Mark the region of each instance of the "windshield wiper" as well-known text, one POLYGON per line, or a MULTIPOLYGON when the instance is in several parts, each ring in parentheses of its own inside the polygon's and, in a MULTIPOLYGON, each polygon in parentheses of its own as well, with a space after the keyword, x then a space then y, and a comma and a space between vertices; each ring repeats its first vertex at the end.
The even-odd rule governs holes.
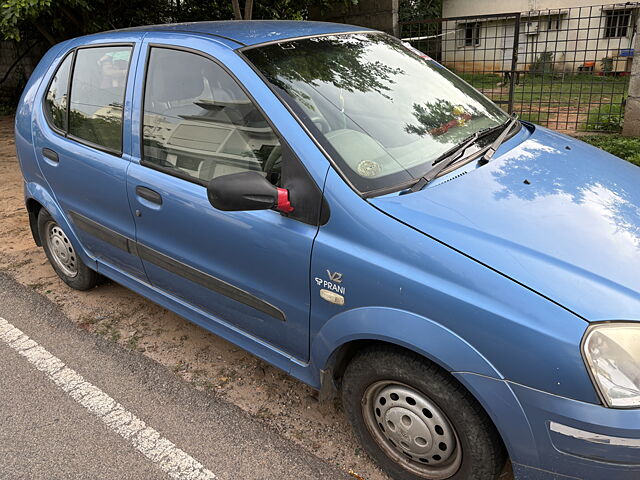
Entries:
POLYGON ((468 137, 460 144, 447 151, 435 160, 432 164, 432 168, 430 169, 411 186, 410 191, 415 192, 420 190, 433 179, 443 170, 458 160, 468 147, 478 140, 482 131, 479 131, 468 137))
POLYGON ((500 146, 502 144, 516 122, 518 118, 517 114, 513 114, 510 120, 509 120, 501 133, 491 145, 481 158, 479 160, 479 165, 484 165, 489 162, 500 146))
POLYGON ((517 115, 513 115, 506 123, 495 127, 490 127, 479 131, 464 140, 463 143, 449 150, 435 160, 432 164, 432 168, 430 169, 411 186, 410 191, 415 192, 420 190, 433 180, 444 170, 448 167, 459 161, 469 157, 460 158, 467 148, 480 138, 503 128, 502 132, 499 136, 490 146, 480 160, 481 164, 487 163, 499 147, 501 145, 517 119, 517 115))

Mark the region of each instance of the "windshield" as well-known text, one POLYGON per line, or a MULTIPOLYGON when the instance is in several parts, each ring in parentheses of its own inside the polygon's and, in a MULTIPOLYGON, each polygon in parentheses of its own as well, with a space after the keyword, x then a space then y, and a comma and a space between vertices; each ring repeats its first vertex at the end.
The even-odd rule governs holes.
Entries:
POLYGON ((249 59, 308 125, 313 134, 329 153, 347 178, 359 191, 364 193, 408 183, 424 175, 435 159, 477 131, 500 125, 508 120, 507 114, 476 90, 445 68, 394 38, 382 33, 323 36, 266 45, 244 50, 243 54, 249 59))

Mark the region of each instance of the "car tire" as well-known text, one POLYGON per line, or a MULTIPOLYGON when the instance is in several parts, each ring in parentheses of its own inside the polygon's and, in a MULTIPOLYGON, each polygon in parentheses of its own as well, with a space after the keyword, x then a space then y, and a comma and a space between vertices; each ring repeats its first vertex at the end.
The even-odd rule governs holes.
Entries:
POLYGON ((374 347, 360 352, 348 364, 342 380, 342 396, 344 409, 362 446, 386 473, 396 480, 496 480, 505 466, 506 452, 498 432, 482 407, 456 379, 433 363, 414 353, 391 347, 374 347))
POLYGON ((50 263, 58 276, 68 285, 73 289, 85 291, 93 288, 100 282, 100 275, 96 272, 85 265, 78 255, 70 241, 68 236, 44 208, 40 210, 38 217, 38 231, 43 248, 50 263))

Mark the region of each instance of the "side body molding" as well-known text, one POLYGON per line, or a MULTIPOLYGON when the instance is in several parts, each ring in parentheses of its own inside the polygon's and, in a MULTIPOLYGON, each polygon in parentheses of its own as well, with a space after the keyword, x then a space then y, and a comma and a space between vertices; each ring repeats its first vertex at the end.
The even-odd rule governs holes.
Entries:
POLYGON ((164 268, 174 273, 205 287, 265 313, 281 321, 286 321, 284 313, 276 307, 230 284, 150 248, 112 230, 76 212, 70 211, 69 215, 73 223, 80 229, 120 249, 164 268))

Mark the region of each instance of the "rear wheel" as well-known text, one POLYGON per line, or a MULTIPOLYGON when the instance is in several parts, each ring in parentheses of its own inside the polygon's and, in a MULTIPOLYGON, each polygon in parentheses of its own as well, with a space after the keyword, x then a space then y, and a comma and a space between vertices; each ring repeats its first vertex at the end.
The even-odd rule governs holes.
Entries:
POLYGON ((505 464, 504 448, 495 428, 482 408, 462 385, 437 366, 410 352, 384 347, 368 349, 356 356, 347 367, 343 379, 343 405, 355 432, 366 451, 392 478, 400 480, 496 480, 505 464))
POLYGON ((77 254, 74 247, 65 232, 57 223, 45 209, 41 209, 38 216, 38 230, 42 244, 49 261, 57 274, 66 284, 75 289, 80 290, 87 290, 96 286, 99 281, 99 275, 84 264, 77 254))

